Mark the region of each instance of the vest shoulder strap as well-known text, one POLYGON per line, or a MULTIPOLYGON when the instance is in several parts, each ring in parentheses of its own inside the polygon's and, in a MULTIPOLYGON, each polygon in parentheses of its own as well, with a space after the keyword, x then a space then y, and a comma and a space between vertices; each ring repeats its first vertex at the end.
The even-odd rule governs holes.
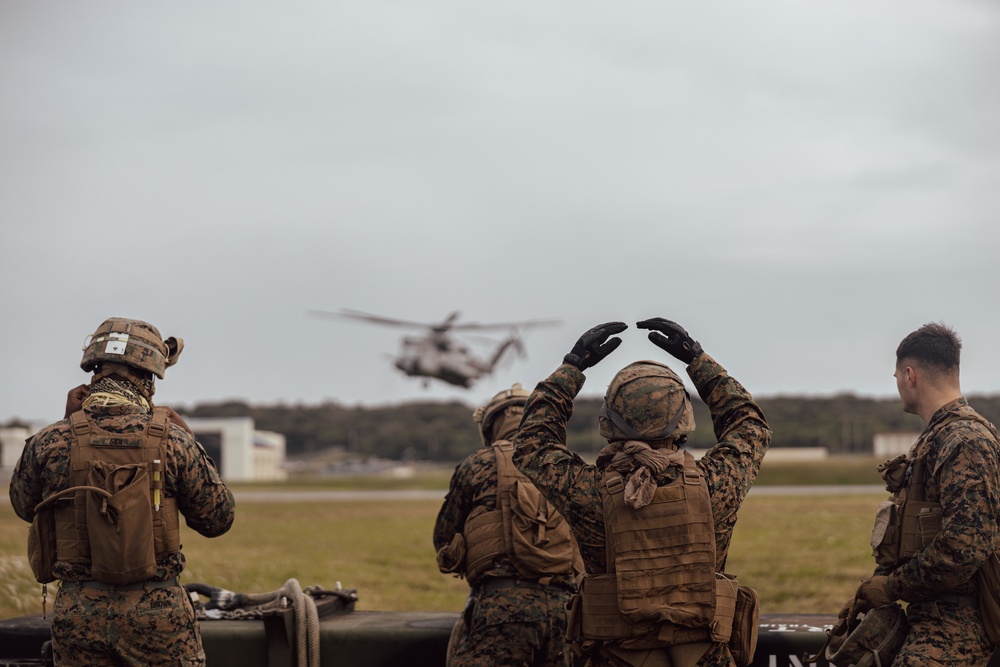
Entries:
POLYGON ((513 548, 510 528, 512 524, 512 512, 509 492, 514 480, 522 476, 513 464, 511 458, 513 451, 513 445, 510 441, 500 440, 494 442, 492 446, 495 455, 497 475, 497 494, 496 499, 497 507, 501 512, 502 519, 504 548, 505 552, 511 553, 513 548))

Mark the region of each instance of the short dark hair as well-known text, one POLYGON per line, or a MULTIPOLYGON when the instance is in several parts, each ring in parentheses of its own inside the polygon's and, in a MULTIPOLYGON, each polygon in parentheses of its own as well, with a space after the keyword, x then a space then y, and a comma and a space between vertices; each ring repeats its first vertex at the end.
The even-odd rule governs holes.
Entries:
POLYGON ((959 367, 962 343, 960 338, 954 330, 943 323, 927 323, 905 337, 899 345, 896 352, 897 366, 901 365, 904 360, 911 360, 919 364, 928 366, 935 370, 942 372, 956 372, 959 367))

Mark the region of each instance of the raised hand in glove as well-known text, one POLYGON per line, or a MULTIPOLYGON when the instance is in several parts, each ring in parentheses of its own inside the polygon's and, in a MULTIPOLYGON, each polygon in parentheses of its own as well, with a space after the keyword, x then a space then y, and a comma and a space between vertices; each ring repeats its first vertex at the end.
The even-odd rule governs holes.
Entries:
POLYGON ((887 589, 888 576, 882 575, 877 575, 869 578, 861 582, 856 594, 857 599, 867 602, 873 608, 881 607, 896 601, 889 593, 887 589))
POLYGON ((569 354, 565 356, 563 361, 578 368, 582 371, 597 364, 618 347, 622 342, 620 338, 608 338, 625 330, 627 325, 621 322, 610 322, 593 327, 581 336, 569 354))
POLYGON ((656 345, 684 363, 689 364, 698 356, 704 352, 699 342, 692 339, 683 327, 672 321, 657 317, 638 322, 636 326, 642 329, 650 329, 649 340, 656 345))

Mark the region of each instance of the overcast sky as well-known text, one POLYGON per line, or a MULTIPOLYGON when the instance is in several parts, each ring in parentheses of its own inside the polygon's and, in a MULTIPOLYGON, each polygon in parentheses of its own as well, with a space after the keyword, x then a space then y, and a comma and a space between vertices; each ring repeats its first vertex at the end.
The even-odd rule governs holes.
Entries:
MULTIPOLYGON (((792 2, 305 2, 67 2, 0 0, 0 420, 61 418, 65 391, 88 378, 78 367, 83 340, 109 315, 145 319, 187 343, 181 360, 158 385, 157 402, 182 406, 238 398, 254 403, 377 405, 426 398, 479 402, 516 380, 530 386, 550 373, 584 330, 606 320, 675 319, 756 395, 792 394, 894 396, 893 355, 900 338, 926 322, 944 320, 964 337, 963 388, 967 393, 1000 393, 1000 85, 1000 5, 989 0, 792 2), (527 353, 467 392, 400 376, 389 361, 405 331, 308 316, 306 310, 342 307, 431 323, 458 309, 466 321, 561 318, 562 325, 527 333, 527 353)), ((621 349, 588 374, 587 395, 601 394, 615 371, 635 358, 667 358, 632 326, 621 349)))

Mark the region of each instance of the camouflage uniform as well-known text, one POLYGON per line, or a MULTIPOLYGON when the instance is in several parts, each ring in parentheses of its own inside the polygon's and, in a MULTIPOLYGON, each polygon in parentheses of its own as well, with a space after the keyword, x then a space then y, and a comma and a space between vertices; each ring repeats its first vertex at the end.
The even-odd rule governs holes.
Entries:
MULTIPOLYGON (((570 665, 571 658, 566 641, 566 608, 576 590, 575 582, 571 576, 554 577, 548 586, 532 583, 489 591, 482 590, 491 580, 519 578, 519 574, 507 556, 499 556, 479 578, 469 582, 472 589, 470 599, 471 609, 467 609, 466 622, 468 633, 460 636, 450 664, 455 667, 490 667, 497 665, 570 665)), ((462 532, 467 519, 474 509, 480 507, 488 511, 496 510, 498 475, 493 447, 487 447, 472 454, 455 469, 447 496, 436 520, 433 538, 436 551, 448 545, 455 535, 462 532)))
MULTIPOLYGON (((923 665, 987 665, 993 650, 986 636, 978 605, 967 601, 979 596, 975 573, 997 545, 1000 511, 1000 445, 985 425, 969 418, 971 408, 964 397, 937 409, 908 456, 910 460, 924 459, 927 473, 924 495, 927 501, 940 503, 942 508, 942 530, 930 545, 921 549, 911 558, 891 571, 885 586, 889 597, 909 602, 907 613, 910 629, 905 642, 893 665, 897 667, 923 665)), ((886 574, 886 568, 879 568, 878 574, 886 574)))
MULTIPOLYGON (((64 582, 55 600, 52 632, 55 663, 61 665, 131 664, 136 665, 170 664, 197 665, 205 663, 199 630, 190 600, 182 586, 112 591, 72 584, 91 580, 90 565, 56 560, 53 574, 64 582)), ((194 437, 178 426, 170 424, 166 448, 164 495, 174 498, 189 527, 208 537, 221 535, 231 527, 234 517, 234 498, 220 478, 214 464, 194 437)), ((51 495, 69 487, 69 465, 72 436, 68 418, 47 427, 28 440, 10 481, 9 496, 15 512, 28 523, 34 518, 34 506, 51 495)), ((151 419, 149 410, 136 404, 122 404, 87 408, 87 414, 102 429, 115 433, 142 433, 151 419)), ((186 564, 182 553, 178 552, 158 561, 154 582, 177 578, 186 564)))
MULTIPOLYGON (((604 515, 600 491, 605 471, 601 467, 587 464, 566 446, 566 423, 572 414, 573 400, 584 384, 585 376, 575 367, 564 362, 549 378, 538 385, 527 403, 520 430, 515 437, 514 463, 561 512, 572 528, 589 574, 607 573, 604 515)), ((707 354, 702 353, 693 360, 687 370, 701 396, 710 407, 718 443, 697 464, 707 483, 712 503, 716 542, 716 571, 724 570, 738 509, 755 479, 770 441, 771 433, 761 412, 747 391, 707 354)), ((714 644, 699 660, 698 665, 714 666, 735 665, 725 644, 714 644)), ((588 654, 593 665, 617 664, 617 660, 602 652, 594 651, 588 654)), ((675 480, 680 471, 672 465, 655 479, 660 486, 675 480)))

